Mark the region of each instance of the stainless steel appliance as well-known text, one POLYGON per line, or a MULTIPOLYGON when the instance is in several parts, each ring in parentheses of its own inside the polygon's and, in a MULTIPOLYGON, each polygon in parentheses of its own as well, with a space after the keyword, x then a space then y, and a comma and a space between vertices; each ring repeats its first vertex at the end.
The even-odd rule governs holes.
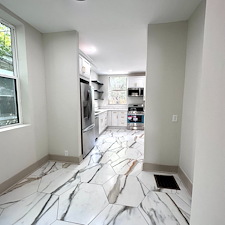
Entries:
POLYGON ((91 86, 85 81, 81 79, 80 82, 81 102, 81 111, 82 139, 82 153, 84 158, 91 150, 94 147, 95 143, 95 133, 94 126, 95 128, 94 116, 93 97, 93 90, 91 86))
POLYGON ((97 139, 99 135, 99 115, 95 115, 95 139, 97 139))
POLYGON ((143 130, 144 128, 144 105, 142 104, 132 104, 128 105, 127 123, 127 127, 128 129, 143 130))
POLYGON ((137 87, 135 88, 128 88, 128 96, 131 97, 142 97, 144 94, 144 88, 137 87))

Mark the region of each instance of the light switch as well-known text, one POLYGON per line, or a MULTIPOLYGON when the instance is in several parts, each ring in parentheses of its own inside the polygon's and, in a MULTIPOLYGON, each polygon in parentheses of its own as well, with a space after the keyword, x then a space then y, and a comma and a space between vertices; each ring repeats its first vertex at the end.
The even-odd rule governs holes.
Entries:
POLYGON ((178 115, 172 115, 172 122, 177 122, 178 120, 178 115))

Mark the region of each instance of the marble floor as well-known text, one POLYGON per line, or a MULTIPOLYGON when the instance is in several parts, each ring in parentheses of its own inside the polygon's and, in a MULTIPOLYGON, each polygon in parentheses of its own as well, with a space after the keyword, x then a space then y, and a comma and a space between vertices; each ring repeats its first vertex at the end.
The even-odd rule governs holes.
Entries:
POLYGON ((178 176, 173 174, 181 190, 158 189, 154 178, 154 174, 163 174, 142 171, 143 156, 144 150, 144 132, 119 129, 108 129, 97 139, 96 146, 80 165, 50 161, 5 193, 0 196, 0 225, 9 225, 16 224, 32 225, 36 224, 43 225, 151 225, 184 225, 189 224, 190 214, 191 198, 178 176))

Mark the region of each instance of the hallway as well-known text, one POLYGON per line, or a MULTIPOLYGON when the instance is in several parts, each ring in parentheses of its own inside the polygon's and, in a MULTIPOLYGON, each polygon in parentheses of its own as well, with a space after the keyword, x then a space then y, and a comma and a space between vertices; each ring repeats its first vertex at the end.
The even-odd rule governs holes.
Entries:
POLYGON ((135 131, 119 129, 108 129, 97 139, 96 146, 80 165, 50 161, 0 197, 0 225, 20 224, 61 225, 82 225, 86 224, 95 225, 111 224, 118 225, 145 225, 149 224, 166 225, 189 224, 191 199, 185 188, 176 174, 174 176, 181 190, 158 189, 154 177, 155 173, 142 171, 142 165, 144 157, 144 131, 135 131))

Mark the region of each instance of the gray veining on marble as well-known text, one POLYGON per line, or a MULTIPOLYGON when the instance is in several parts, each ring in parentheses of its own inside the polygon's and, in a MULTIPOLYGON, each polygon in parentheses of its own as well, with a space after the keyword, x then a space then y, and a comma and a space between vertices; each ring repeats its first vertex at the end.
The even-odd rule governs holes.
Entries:
POLYGON ((138 160, 127 158, 119 158, 119 159, 111 163, 111 165, 117 174, 118 174, 128 175, 134 170, 138 163, 138 160))
POLYGON ((64 168, 65 170, 65 168, 73 170, 74 169, 78 166, 77 165, 70 163, 65 163, 59 162, 49 161, 29 176, 30 177, 42 177, 46 175, 54 172, 58 170, 64 168))
POLYGON ((80 225, 82 224, 78 224, 76 223, 77 224, 73 223, 68 222, 57 220, 55 222, 50 225, 80 225))
POLYGON ((37 192, 38 187, 40 182, 40 179, 32 178, 27 178, 29 179, 25 179, 21 182, 17 184, 10 189, 4 194, 0 196, 0 206, 1 208, 5 208, 15 203, 32 194, 36 192, 37 192))
POLYGON ((186 225, 189 223, 187 222, 185 217, 181 214, 179 209, 174 203, 168 196, 167 193, 155 192, 152 191, 148 193, 148 194, 141 204, 140 204, 139 208, 141 212, 149 224, 156 225, 154 224, 161 225, 186 225))
POLYGON ((108 201, 105 195, 103 188, 99 185, 83 183, 74 188, 73 188, 61 195, 59 200, 59 204, 58 219, 69 222, 79 223, 83 224, 87 224, 89 223, 108 205, 108 201))
POLYGON ((108 199, 110 204, 118 204, 127 206, 136 207, 141 203, 145 196, 148 192, 148 190, 137 178, 133 176, 118 175, 116 176, 115 176, 103 185, 104 188, 108 199))
POLYGON ((92 225, 136 225, 138 224, 143 225, 147 225, 147 223, 143 217, 138 209, 139 208, 134 208, 126 206, 114 205, 109 205, 89 224, 92 225))
POLYGON ((65 163, 49 161, 25 179, 17 184, 0 197, 0 225, 22 224, 57 225, 137 225, 172 225, 177 224, 184 225, 189 224, 191 208, 191 198, 177 174, 173 174, 181 190, 161 189, 157 188, 154 176, 155 173, 142 171, 144 155, 144 131, 137 131, 112 128, 114 129, 107 129, 98 139, 94 148, 80 164, 65 163))
POLYGON ((142 150, 141 152, 140 146, 139 148, 124 148, 119 152, 117 153, 120 158, 125 158, 136 159, 136 160, 144 156, 142 155, 144 154, 142 150))
POLYGON ((78 171, 74 170, 75 171, 65 169, 61 169, 42 177, 42 179, 40 185, 38 189, 39 192, 49 193, 53 193, 57 195, 59 195, 63 193, 73 187, 77 186, 77 185, 80 181, 80 179, 78 177, 78 171))
POLYGON ((24 199, 5 209, 0 217, 0 224, 5 224, 3 225, 10 224, 39 224, 41 225, 46 224, 50 224, 56 220, 57 212, 57 205, 58 197, 53 195, 41 193, 36 193, 24 199))

